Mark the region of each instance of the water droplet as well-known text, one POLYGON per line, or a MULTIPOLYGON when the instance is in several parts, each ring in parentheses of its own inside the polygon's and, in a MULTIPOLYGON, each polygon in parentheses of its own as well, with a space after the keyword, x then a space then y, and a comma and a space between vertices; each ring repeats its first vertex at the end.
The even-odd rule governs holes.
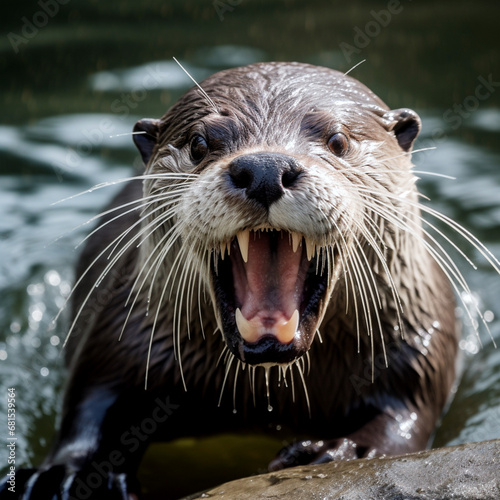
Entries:
POLYGON ((485 321, 488 322, 488 323, 493 321, 495 316, 493 312, 490 310, 488 310, 484 312, 483 316, 485 321))
POLYGON ((31 314, 31 319, 36 322, 40 322, 41 321, 43 316, 43 312, 42 311, 37 309, 38 310, 34 310, 31 314))
POLYGON ((48 376, 49 374, 50 373, 48 368, 46 367, 42 367, 40 370, 40 374, 44 377, 48 376))
POLYGON ((233 410, 233 414, 236 414, 237 413, 237 409, 235 407, 233 410))
POLYGON ((10 329, 12 333, 18 333, 21 329, 21 325, 19 322, 15 321, 13 321, 10 326, 10 329))
POLYGON ((462 339, 459 343, 459 348, 463 351, 464 351, 468 354, 475 354, 479 351, 479 347, 477 343, 477 339, 475 339, 475 337, 470 336, 466 339, 462 339))
POLYGON ((49 270, 45 275, 44 279, 45 283, 46 283, 52 286, 59 286, 61 283, 61 278, 58 272, 54 270, 49 270))
POLYGON ((270 399, 269 380, 269 367, 266 366, 264 367, 265 371, 265 376, 266 392, 268 405, 268 409, 269 413, 273 409, 270 403, 270 399))
POLYGON ((7 352, 4 350, 0 350, 0 361, 6 360, 8 356, 7 352))
POLYGON ((54 335, 50 337, 50 341, 51 345, 56 346, 60 344, 60 340, 58 336, 54 335))
POLYGON ((43 293, 45 288, 43 284, 42 283, 38 283, 36 284, 32 284, 28 285, 27 290, 27 292, 30 296, 39 295, 43 293))
POLYGON ((71 286, 70 282, 66 281, 61 282, 61 283, 59 288, 62 295, 66 297, 70 292, 71 290, 71 286))
POLYGON ((439 321, 434 321, 432 324, 432 325, 435 329, 439 329, 440 327, 441 326, 439 321))

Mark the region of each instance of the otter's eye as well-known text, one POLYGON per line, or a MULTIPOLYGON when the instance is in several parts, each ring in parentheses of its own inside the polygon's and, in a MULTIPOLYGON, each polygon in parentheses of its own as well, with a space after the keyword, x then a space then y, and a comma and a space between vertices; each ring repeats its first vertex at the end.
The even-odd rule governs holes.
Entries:
POLYGON ((208 145, 205 139, 200 135, 196 135, 191 139, 190 148, 190 153, 191 157, 194 162, 199 162, 205 157, 208 152, 208 145))
POLYGON ((348 152, 349 148, 349 142, 347 137, 343 133, 339 132, 332 135, 328 141, 328 147, 332 153, 339 157, 344 156, 348 152))

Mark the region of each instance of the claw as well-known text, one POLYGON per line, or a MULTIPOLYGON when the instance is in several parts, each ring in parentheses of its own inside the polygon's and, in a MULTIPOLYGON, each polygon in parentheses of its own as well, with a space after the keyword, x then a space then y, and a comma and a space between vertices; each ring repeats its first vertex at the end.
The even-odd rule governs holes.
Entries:
POLYGON ((293 466, 311 464, 320 464, 336 460, 349 460, 359 458, 366 455, 369 450, 366 448, 358 446, 354 441, 348 438, 339 438, 328 441, 318 441, 314 442, 308 441, 296 442, 282 449, 278 454, 271 462, 268 467, 269 471, 274 471, 293 466))
POLYGON ((66 474, 65 467, 62 465, 58 465, 46 470, 39 470, 31 476, 27 482, 21 500, 41 499, 45 498, 56 499, 58 497, 57 492, 66 474))

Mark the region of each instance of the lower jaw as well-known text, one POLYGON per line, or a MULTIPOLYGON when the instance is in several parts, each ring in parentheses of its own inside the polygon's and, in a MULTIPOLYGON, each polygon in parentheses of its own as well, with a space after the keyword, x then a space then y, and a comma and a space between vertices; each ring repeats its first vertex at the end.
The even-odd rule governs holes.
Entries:
POLYGON ((263 349, 242 348, 238 354, 240 360, 250 365, 280 365, 289 364, 293 362, 304 354, 304 352, 298 352, 295 348, 289 349, 280 349, 277 351, 273 349, 269 349, 264 346, 263 349))

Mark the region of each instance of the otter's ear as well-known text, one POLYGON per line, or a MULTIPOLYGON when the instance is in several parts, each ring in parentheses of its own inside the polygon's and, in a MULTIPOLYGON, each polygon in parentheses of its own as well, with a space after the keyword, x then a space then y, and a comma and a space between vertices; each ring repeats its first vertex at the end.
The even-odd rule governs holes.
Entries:
POLYGON ((160 121, 152 119, 140 119, 135 125, 133 131, 133 138, 134 142, 141 154, 144 164, 147 164, 152 155, 155 146, 157 142, 160 121))
POLYGON ((417 113, 410 109, 404 108, 388 111, 384 116, 389 122, 390 126, 389 130, 393 130, 399 144, 404 151, 410 151, 414 141, 418 135, 421 129, 421 121, 417 113))

